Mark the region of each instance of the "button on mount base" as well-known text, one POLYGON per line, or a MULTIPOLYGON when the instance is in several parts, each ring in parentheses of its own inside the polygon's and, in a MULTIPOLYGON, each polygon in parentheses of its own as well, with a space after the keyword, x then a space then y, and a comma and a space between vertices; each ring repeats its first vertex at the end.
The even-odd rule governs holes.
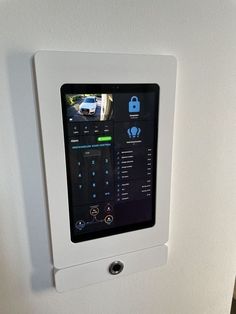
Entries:
POLYGON ((115 261, 111 263, 109 267, 109 270, 110 274, 115 275, 117 275, 122 272, 124 268, 124 264, 120 261, 115 261))

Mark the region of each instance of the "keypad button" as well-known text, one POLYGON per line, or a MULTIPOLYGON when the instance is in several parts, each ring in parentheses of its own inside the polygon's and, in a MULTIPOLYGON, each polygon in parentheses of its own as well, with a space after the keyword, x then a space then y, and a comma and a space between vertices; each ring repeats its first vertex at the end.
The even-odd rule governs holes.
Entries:
POLYGON ((103 124, 103 128, 102 131, 103 129, 103 134, 107 134, 112 133, 112 124, 108 122, 107 122, 103 124))
POLYGON ((104 195, 105 196, 103 196, 105 200, 111 200, 112 198, 112 194, 111 190, 105 190, 104 195))
POLYGON ((80 134, 80 129, 79 124, 75 123, 71 123, 70 125, 69 123, 69 128, 68 132, 70 137, 77 136, 81 135, 80 134))
POLYGON ((81 131, 82 133, 82 135, 89 135, 90 133, 90 128, 88 124, 84 124, 82 127, 81 131))
POLYGON ((95 165, 96 164, 96 160, 94 159, 91 160, 91 165, 95 165))
POLYGON ((101 133, 100 130, 99 124, 94 124, 93 127, 93 134, 95 135, 99 135, 101 133))

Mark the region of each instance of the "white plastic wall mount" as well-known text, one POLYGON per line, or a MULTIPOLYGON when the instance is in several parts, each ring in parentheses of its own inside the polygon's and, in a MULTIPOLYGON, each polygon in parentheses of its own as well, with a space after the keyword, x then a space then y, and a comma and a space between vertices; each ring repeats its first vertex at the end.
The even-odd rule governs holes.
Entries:
POLYGON ((167 248, 164 244, 168 241, 170 201, 172 150, 173 128, 176 76, 176 59, 170 56, 127 54, 94 53, 40 51, 34 57, 43 143, 43 147, 47 187, 53 256, 53 261, 55 269, 55 279, 57 291, 64 291, 97 282, 122 276, 134 272, 165 264, 167 260, 167 248), (77 84, 88 83, 157 83, 160 87, 157 158, 156 215, 156 223, 153 227, 73 244, 70 238, 70 228, 68 202, 65 153, 60 88, 64 83, 73 83, 77 84), (108 271, 110 263, 116 260, 124 261, 124 270, 116 276, 112 276, 108 271))

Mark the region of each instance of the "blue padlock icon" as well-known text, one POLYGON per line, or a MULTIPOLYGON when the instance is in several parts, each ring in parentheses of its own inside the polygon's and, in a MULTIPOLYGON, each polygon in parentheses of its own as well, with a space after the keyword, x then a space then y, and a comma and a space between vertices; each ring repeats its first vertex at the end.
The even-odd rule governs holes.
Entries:
POLYGON ((131 113, 135 113, 140 112, 140 102, 137 96, 132 96, 129 102, 129 112, 131 113))

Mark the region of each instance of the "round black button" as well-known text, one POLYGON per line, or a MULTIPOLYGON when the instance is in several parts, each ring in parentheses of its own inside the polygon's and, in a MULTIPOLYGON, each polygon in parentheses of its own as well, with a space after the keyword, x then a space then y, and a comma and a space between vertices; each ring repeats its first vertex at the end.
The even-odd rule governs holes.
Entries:
POLYGON ((116 275, 122 272, 124 268, 124 264, 120 261, 115 261, 111 263, 109 267, 109 270, 110 274, 115 275, 116 275))

